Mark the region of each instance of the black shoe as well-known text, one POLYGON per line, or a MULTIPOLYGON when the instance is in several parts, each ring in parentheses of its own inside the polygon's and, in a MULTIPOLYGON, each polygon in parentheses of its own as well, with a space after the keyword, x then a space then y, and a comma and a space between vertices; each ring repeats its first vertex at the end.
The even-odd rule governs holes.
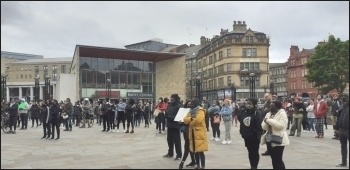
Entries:
POLYGON ((339 138, 335 136, 336 137, 331 138, 333 139, 335 139, 339 140, 339 138))
POLYGON ((72 129, 69 129, 69 131, 72 131, 72 129))
POLYGON ((348 164, 341 163, 340 164, 336 164, 336 167, 346 167, 347 165, 348 164))
POLYGON ((128 130, 124 133, 129 133, 129 130, 128 130))
POLYGON ((174 160, 174 161, 181 160, 181 157, 176 157, 174 160))
POLYGON ((12 133, 11 129, 10 131, 6 132, 7 134, 11 134, 12 133))
POLYGON ((48 140, 54 140, 54 137, 52 137, 48 140))
POLYGON ((46 140, 50 139, 50 137, 49 135, 46 139, 46 140))
POLYGON ((40 139, 42 139, 46 138, 46 136, 44 136, 40 139))
POLYGON ((130 133, 134 133, 133 129, 130 133))
POLYGON ((289 134, 289 136, 294 136, 294 134, 289 134))
POLYGON ((179 169, 183 169, 184 163, 182 160, 181 163, 179 165, 179 169))
POLYGON ((162 157, 164 158, 172 158, 174 156, 172 156, 168 154, 167 154, 162 157))
POLYGON ((106 132, 106 130, 102 130, 101 132, 106 132))
POLYGON ((26 130, 24 128, 20 128, 19 130, 26 130))
POLYGON ((64 129, 66 130, 62 130, 65 131, 70 131, 68 129, 64 129))
POLYGON ((16 134, 16 131, 13 131, 10 133, 15 134, 16 134))
POLYGON ((60 140, 59 136, 58 138, 54 139, 56 140, 60 140))
POLYGON ((270 155, 268 151, 265 151, 267 152, 260 154, 263 156, 269 156, 270 155))

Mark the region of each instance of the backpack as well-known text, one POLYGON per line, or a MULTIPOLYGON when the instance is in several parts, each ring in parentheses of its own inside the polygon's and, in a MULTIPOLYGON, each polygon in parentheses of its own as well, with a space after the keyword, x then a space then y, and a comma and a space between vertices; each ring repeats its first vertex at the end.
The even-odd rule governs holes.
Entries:
POLYGON ((24 110, 26 105, 25 104, 23 101, 19 106, 18 109, 20 110, 24 110))

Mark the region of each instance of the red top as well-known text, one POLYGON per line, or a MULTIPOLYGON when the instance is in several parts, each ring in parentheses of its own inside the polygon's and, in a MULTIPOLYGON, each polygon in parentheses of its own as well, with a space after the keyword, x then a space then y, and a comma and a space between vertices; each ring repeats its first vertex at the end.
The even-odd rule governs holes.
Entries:
POLYGON ((316 118, 321 118, 326 116, 328 111, 328 107, 326 102, 324 101, 317 102, 319 101, 315 102, 314 107, 314 113, 316 118), (319 108, 318 106, 319 104, 319 108))
POLYGON ((155 109, 159 109, 162 113, 163 112, 167 109, 167 103, 163 102, 162 103, 158 103, 155 107, 155 109))

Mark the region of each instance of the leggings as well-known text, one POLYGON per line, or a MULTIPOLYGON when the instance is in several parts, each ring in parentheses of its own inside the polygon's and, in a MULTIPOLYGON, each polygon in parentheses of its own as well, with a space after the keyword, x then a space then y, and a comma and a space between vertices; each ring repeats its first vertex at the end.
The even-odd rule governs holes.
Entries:
POLYGON ((191 158, 191 163, 195 163, 195 157, 193 152, 190 152, 189 148, 190 146, 190 141, 188 135, 188 133, 183 133, 184 141, 185 141, 184 148, 184 156, 183 154, 182 162, 185 162, 188 156, 189 153, 191 158))
POLYGON ((57 117, 55 120, 54 118, 51 122, 52 129, 51 133, 52 131, 52 137, 51 137, 53 140, 54 136, 55 129, 56 127, 57 134, 57 138, 60 138, 60 125, 59 120, 57 117))
POLYGON ((127 130, 129 130, 130 126, 131 123, 132 130, 133 132, 134 128, 134 123, 133 116, 127 116, 127 130))
POLYGON ((32 127, 34 127, 34 120, 36 120, 36 124, 38 128, 38 123, 39 119, 36 117, 37 118, 31 117, 32 121, 32 127))

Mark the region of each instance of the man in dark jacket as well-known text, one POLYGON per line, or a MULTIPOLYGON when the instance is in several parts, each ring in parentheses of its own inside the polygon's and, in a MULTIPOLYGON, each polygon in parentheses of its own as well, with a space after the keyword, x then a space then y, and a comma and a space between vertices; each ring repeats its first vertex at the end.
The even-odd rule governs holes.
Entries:
POLYGON ((52 100, 52 107, 50 109, 50 115, 52 130, 52 137, 49 139, 52 140, 54 139, 54 135, 55 134, 54 132, 56 127, 57 134, 57 138, 54 140, 59 140, 60 138, 60 127, 59 129, 60 125, 59 122, 60 114, 61 110, 59 105, 57 101, 58 100, 52 100))
POLYGON ((165 117, 167 120, 167 125, 168 129, 167 134, 167 138, 168 148, 169 146, 168 153, 163 157, 173 157, 174 147, 175 144, 176 155, 177 153, 175 160, 180 160, 182 156, 181 144, 180 131, 180 126, 179 122, 175 121, 174 120, 179 110, 182 106, 181 102, 180 101, 180 97, 176 94, 172 94, 170 100, 170 104, 169 104, 165 113, 165 117))
POLYGON ((15 134, 16 132, 16 124, 18 112, 18 104, 13 100, 15 99, 11 99, 11 101, 7 109, 7 110, 9 113, 9 123, 10 131, 7 133, 11 134, 9 133, 15 134), (12 126, 14 129, 14 131, 12 131, 12 126))
POLYGON ((239 130, 242 137, 244 139, 245 145, 248 151, 249 161, 250 161, 251 169, 256 169, 258 168, 259 158, 259 152, 260 140, 262 133, 262 129, 261 124, 263 120, 262 114, 257 108, 257 101, 259 101, 255 98, 251 98, 247 99, 246 109, 239 113, 240 114, 236 117, 240 123, 240 130, 239 130))
POLYGON ((130 133, 134 133, 134 122, 135 110, 136 106, 135 101, 133 98, 131 98, 128 103, 125 109, 125 113, 127 121, 127 131, 124 133, 129 133, 130 123, 131 125, 132 131, 131 129, 130 133))
MULTIPOLYGON (((331 109, 332 121, 333 129, 336 130, 335 125, 336 127, 337 119, 338 119, 343 108, 342 109, 343 105, 342 100, 339 99, 339 95, 337 93, 332 95, 333 99, 331 106, 332 105, 331 109)), ((331 139, 339 139, 338 135, 334 131, 334 137, 331 139)))
POLYGON ((108 99, 105 99, 102 104, 101 108, 103 123, 103 128, 102 132, 107 132, 109 131, 108 114, 109 104, 107 103, 108 99))
POLYGON ((82 114, 82 109, 79 103, 79 102, 78 100, 75 104, 75 106, 73 108, 73 113, 74 111, 73 116, 74 116, 73 121, 73 125, 74 123, 74 121, 76 125, 74 125, 79 127, 80 125, 82 114))
POLYGON ((49 120, 50 120, 49 109, 49 107, 48 107, 46 102, 43 102, 41 108, 41 118, 43 125, 43 130, 44 134, 42 138, 40 139, 45 139, 43 138, 49 139, 51 135, 51 128, 49 120))
MULTIPOLYGON (((264 97, 266 101, 264 105, 263 110, 262 117, 264 118, 269 111, 270 113, 270 108, 273 97, 271 93, 266 93, 264 96, 264 97)), ((268 151, 266 149, 266 152, 262 153, 262 156, 266 156, 270 155, 268 151)))
POLYGON ((335 129, 337 129, 336 133, 338 134, 341 145, 341 151, 342 159, 342 163, 335 165, 338 167, 346 167, 347 165, 347 160, 348 150, 347 146, 349 139, 349 99, 348 95, 344 94, 341 96, 343 103, 343 108, 335 127, 335 129))

